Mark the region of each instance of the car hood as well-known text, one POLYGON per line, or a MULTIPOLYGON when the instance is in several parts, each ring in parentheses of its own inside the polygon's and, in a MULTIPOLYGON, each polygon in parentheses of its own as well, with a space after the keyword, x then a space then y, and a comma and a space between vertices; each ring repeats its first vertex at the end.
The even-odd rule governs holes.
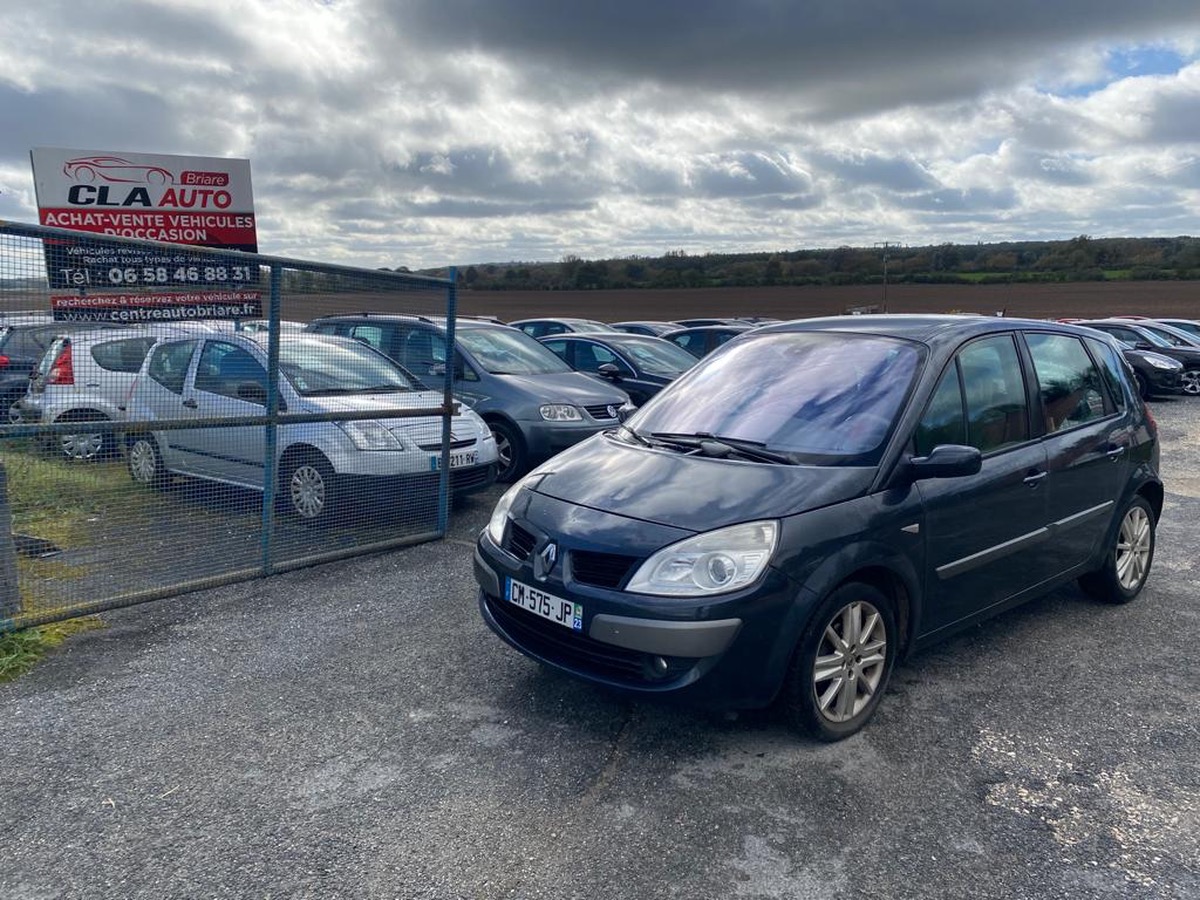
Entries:
POLYGON ((492 375, 539 403, 567 403, 579 406, 586 406, 614 404, 620 405, 626 402, 627 396, 624 392, 598 381, 587 375, 575 371, 569 372, 532 375, 492 375))
POLYGON ((441 406, 443 396, 440 392, 423 391, 415 393, 404 392, 398 393, 358 394, 319 396, 302 396, 301 401, 304 411, 314 413, 370 412, 419 407, 429 407, 433 416, 441 406))
POLYGON ((630 445, 607 435, 597 435, 557 456, 537 469, 532 484, 536 492, 570 503, 647 522, 702 531, 751 520, 789 516, 856 497, 868 491, 877 471, 873 468, 793 466, 717 459, 630 445))

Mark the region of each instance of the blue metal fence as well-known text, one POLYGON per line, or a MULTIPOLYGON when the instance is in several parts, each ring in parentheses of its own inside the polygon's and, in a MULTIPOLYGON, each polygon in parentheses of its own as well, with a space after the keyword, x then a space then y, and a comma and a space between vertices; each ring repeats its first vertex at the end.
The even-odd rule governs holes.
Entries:
POLYGON ((444 324, 452 354, 456 312, 455 275, 434 277, 95 235, 0 221, 0 400, 11 424, 0 425, 0 455, 7 484, 2 506, 12 523, 0 536, 0 632, 265 575, 328 560, 439 538, 446 532, 451 496, 485 487, 495 478, 484 427, 453 400, 451 365, 436 384, 425 384, 364 342, 310 334, 304 325, 318 315, 368 311, 434 318, 444 324), (233 380, 217 378, 220 365, 236 361, 248 368, 233 380))

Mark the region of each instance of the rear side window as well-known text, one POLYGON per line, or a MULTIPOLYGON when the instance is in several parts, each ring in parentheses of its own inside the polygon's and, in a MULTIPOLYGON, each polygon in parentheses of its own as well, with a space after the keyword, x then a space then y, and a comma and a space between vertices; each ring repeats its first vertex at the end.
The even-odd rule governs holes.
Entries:
POLYGON ((1028 414, 1024 380, 1019 358, 1011 336, 1005 335, 976 340, 961 351, 958 357, 966 404, 968 444, 986 453, 1023 442, 1029 439, 1028 414))
POLYGON ((148 376, 161 385, 176 394, 182 394, 188 366, 196 345, 195 341, 181 342, 162 344, 151 353, 147 371, 148 376))
POLYGON ((1127 364, 1118 355, 1118 351, 1105 342, 1087 338, 1086 343, 1098 365, 1103 379, 1109 388, 1110 395, 1117 409, 1124 410, 1127 406, 1125 387, 1127 377, 1121 374, 1126 371, 1127 364))
POLYGON ((139 371, 147 353, 156 340, 152 337, 139 337, 111 341, 95 344, 91 350, 92 357, 101 368, 111 371, 127 373, 135 373, 139 371))
POLYGON ((1100 375, 1087 352, 1081 339, 1068 335, 1029 333, 1026 338, 1037 377, 1047 433, 1065 430, 1103 417, 1113 412, 1111 403, 1106 403, 1104 386, 1100 375))

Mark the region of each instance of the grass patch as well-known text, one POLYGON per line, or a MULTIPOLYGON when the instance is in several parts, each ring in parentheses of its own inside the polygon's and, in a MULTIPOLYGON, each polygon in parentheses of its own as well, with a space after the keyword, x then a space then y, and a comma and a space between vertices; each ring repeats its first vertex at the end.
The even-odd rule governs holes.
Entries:
POLYGON ((63 643, 70 635, 102 627, 100 620, 90 616, 59 623, 55 623, 0 635, 0 683, 13 680, 26 673, 49 652, 63 643))
POLYGON ((110 515, 119 510, 120 516, 133 518, 141 515, 155 500, 150 494, 131 480, 120 460, 86 463, 74 463, 28 446, 9 450, 0 455, 8 475, 8 497, 13 519, 13 530, 46 539, 64 548, 86 546, 89 542, 89 520, 104 514, 110 515))

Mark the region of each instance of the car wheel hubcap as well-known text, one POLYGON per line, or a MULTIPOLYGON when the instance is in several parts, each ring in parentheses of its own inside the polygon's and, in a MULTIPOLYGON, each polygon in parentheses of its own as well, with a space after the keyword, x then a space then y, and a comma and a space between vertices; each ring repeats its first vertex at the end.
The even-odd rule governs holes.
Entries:
POLYGON ((62 436, 60 445, 63 453, 72 459, 91 459, 98 455, 103 444, 103 435, 98 433, 91 434, 70 434, 62 436))
POLYGON ((1185 371, 1182 375, 1182 386, 1185 393, 1193 395, 1200 394, 1200 370, 1185 371))
POLYGON ((314 518, 320 514, 324 507, 326 486, 321 473, 313 466, 305 464, 300 466, 294 471, 290 481, 290 494, 293 507, 302 518, 314 518))
POLYGON ((822 717, 831 723, 846 723, 862 713, 874 697, 884 673, 887 656, 887 636, 884 621, 879 611, 870 603, 857 601, 844 606, 826 625, 818 647, 812 675, 812 685, 818 709, 822 717))
POLYGON ((139 441, 130 449, 130 467, 135 479, 140 482, 145 483, 152 481, 156 473, 155 451, 145 442, 139 441))
POLYGON ((1117 580, 1125 591, 1135 591, 1146 577, 1152 541, 1152 530, 1150 517, 1142 507, 1136 506, 1128 511, 1121 524, 1116 549, 1115 560, 1117 580))
POLYGON ((496 441, 499 466, 502 472, 508 471, 512 464, 512 460, 513 448, 511 442, 501 433, 497 431, 493 431, 493 435, 496 441))

